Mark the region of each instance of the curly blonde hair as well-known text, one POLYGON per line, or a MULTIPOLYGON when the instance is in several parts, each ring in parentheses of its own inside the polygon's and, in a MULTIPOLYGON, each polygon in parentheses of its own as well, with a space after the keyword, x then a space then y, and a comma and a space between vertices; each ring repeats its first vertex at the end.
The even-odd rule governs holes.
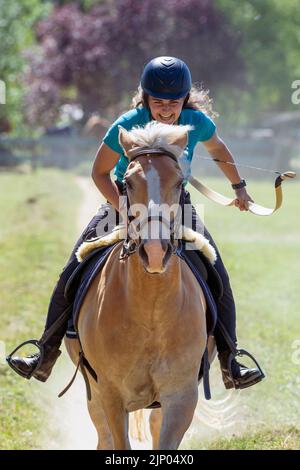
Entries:
MULTIPOLYGON (((209 95, 209 90, 206 90, 201 86, 193 84, 191 89, 184 102, 183 107, 185 109, 193 109, 201 111, 208 116, 212 118, 218 117, 218 113, 214 111, 212 106, 213 102, 209 95)), ((145 93, 142 89, 141 85, 139 85, 138 89, 133 96, 131 104, 131 108, 135 108, 141 106, 145 107, 149 109, 148 100, 149 95, 145 93)))

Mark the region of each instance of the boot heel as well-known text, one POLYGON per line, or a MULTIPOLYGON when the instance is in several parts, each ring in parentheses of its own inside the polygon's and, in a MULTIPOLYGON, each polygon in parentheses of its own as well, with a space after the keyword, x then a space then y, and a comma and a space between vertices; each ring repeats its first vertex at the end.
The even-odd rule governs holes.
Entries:
POLYGON ((228 382, 224 382, 224 385, 226 389, 231 389, 235 388, 233 383, 231 382, 233 381, 226 381, 228 382))
POLYGON ((228 376, 222 373, 222 377, 224 385, 226 389, 230 389, 235 388, 233 383, 232 380, 229 379, 228 376))

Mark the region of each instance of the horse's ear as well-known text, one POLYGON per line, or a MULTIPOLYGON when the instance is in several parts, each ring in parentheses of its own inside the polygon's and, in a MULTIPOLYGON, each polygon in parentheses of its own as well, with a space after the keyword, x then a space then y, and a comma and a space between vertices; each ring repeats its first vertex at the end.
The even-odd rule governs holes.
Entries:
POLYGON ((178 136, 173 136, 167 140, 169 144, 178 146, 183 149, 185 149, 188 143, 188 134, 186 131, 185 133, 178 136))
POLYGON ((134 142, 131 135, 126 129, 121 126, 118 126, 119 132, 119 142, 122 147, 124 150, 124 151, 126 155, 128 151, 134 147, 134 142))

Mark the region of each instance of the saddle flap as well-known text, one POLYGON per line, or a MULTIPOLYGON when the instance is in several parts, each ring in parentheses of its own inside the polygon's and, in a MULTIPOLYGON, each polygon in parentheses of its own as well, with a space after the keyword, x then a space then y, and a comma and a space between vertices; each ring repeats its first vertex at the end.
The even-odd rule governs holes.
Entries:
POLYGON ((64 295, 67 300, 72 301, 75 296, 84 274, 87 272, 92 271, 96 263, 103 261, 103 265, 107 255, 113 247, 114 245, 111 246, 98 248, 91 252, 77 267, 71 275, 68 280, 65 287, 64 295), (100 252, 101 256, 97 256, 100 252))

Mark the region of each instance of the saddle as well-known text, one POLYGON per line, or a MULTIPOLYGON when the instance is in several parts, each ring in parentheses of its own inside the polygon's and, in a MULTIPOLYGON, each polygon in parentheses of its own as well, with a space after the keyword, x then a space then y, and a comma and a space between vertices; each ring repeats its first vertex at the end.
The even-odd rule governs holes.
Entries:
MULTIPOLYGON (((109 246, 99 247, 89 253, 81 262, 72 274, 67 282, 64 295, 67 300, 73 304, 72 314, 69 320, 66 336, 69 338, 78 338, 77 329, 77 323, 78 315, 86 294, 93 280, 102 270, 107 260, 109 255, 116 245, 123 242, 119 241, 109 246)), ((208 334, 212 334, 216 323, 216 310, 215 301, 222 297, 223 293, 223 287, 221 279, 217 271, 206 257, 200 251, 188 250, 185 249, 185 242, 178 249, 176 254, 185 261, 193 272, 201 287, 206 298, 208 308, 206 317, 208 334)))
MULTIPOLYGON (((78 249, 77 256, 80 263, 67 282, 64 295, 69 302, 73 303, 72 314, 69 320, 66 335, 69 338, 76 338, 80 341, 78 334, 77 323, 80 309, 91 283, 103 268, 110 254, 117 244, 123 244, 123 240, 120 240, 120 233, 115 234, 111 234, 101 240, 99 238, 84 242, 82 246, 78 249)), ((194 232, 186 232, 186 237, 187 241, 193 241, 196 247, 202 249, 202 252, 198 250, 186 250, 186 241, 181 241, 177 246, 176 254, 187 263, 195 276, 202 290, 206 300, 207 308, 206 318, 207 328, 207 334, 212 335, 216 325, 217 319, 217 311, 216 302, 223 294, 223 289, 222 282, 218 273, 212 264, 215 259, 215 253, 213 248, 209 243, 202 235, 195 239, 194 232)), ((208 375, 209 367, 207 348, 206 348, 199 371, 198 381, 203 377, 204 390, 206 399, 210 399, 210 391, 208 375)), ((90 399, 90 388, 88 378, 84 370, 85 366, 96 381, 98 377, 87 361, 81 348, 80 358, 82 371, 86 382, 88 396, 90 399)), ((160 403, 155 402, 147 408, 157 408, 161 407, 160 403)), ((65 392, 73 382, 76 373, 71 382, 59 396, 65 393, 65 392)))
POLYGON ((65 288, 64 296, 69 303, 73 303, 72 314, 69 319, 66 335, 69 338, 78 338, 77 329, 76 327, 78 315, 83 301, 91 283, 98 273, 100 273, 104 266, 107 260, 109 255, 116 245, 118 243, 115 243, 109 246, 101 247, 97 248, 84 258, 69 278, 65 288))

